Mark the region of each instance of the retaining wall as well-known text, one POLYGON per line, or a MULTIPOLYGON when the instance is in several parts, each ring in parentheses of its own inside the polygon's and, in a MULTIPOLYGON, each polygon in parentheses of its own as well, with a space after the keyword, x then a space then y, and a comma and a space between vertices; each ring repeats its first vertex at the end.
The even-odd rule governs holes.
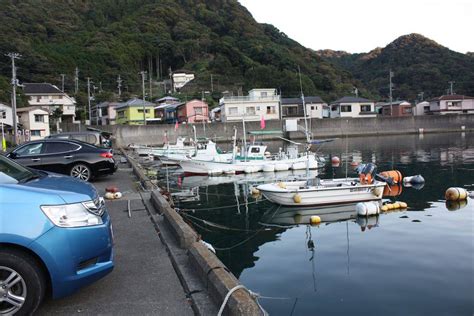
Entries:
MULTIPOLYGON (((309 122, 314 138, 337 137, 368 136, 402 134, 419 133, 421 128, 424 133, 450 132, 461 131, 474 131, 474 114, 458 115, 421 116, 405 117, 348 118, 318 119, 313 119, 309 122)), ((193 130, 191 126, 181 124, 176 131, 173 125, 164 124, 160 125, 136 126, 121 125, 96 126, 94 127, 114 133, 116 147, 125 147, 131 144, 157 145, 163 143, 167 132, 169 142, 174 142, 177 136, 193 137, 193 130)), ((203 125, 197 123, 196 128, 198 137, 209 137, 214 138, 219 142, 230 142, 234 133, 234 128, 237 128, 239 138, 242 138, 242 122, 236 122, 226 123, 216 122, 203 125)), ((284 122, 277 120, 266 121, 266 130, 281 130, 284 122)), ((260 122, 246 122, 246 131, 260 130, 260 122)), ((80 126, 73 124, 65 124, 62 131, 78 131, 80 126)), ((305 136, 300 132, 291 132, 285 136, 291 139, 301 139, 305 136)), ((268 140, 277 139, 274 135, 258 136, 262 140, 268 140)), ((304 126, 304 121, 300 120, 299 125, 304 126)))

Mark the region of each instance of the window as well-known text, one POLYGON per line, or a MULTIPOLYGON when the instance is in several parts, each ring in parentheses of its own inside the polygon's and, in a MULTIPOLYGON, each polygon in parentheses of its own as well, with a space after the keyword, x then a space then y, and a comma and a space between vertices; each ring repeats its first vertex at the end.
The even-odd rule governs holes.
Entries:
POLYGON ((402 109, 402 113, 405 114, 411 114, 412 112, 412 108, 410 107, 405 107, 402 109))
POLYGON ((447 104, 448 108, 451 107, 460 107, 462 106, 462 102, 460 101, 448 101, 447 104))
MULTIPOLYGON (((43 143, 36 143, 32 144, 26 145, 22 147, 15 151, 14 152, 17 156, 21 157, 24 156, 28 156, 41 154, 43 143)), ((32 130, 30 135, 34 135, 33 131, 34 132, 41 132, 39 131, 32 130)))
POLYGON ((267 97, 268 95, 268 93, 266 92, 261 92, 261 97, 267 97))
POLYGON ((361 112, 369 112, 373 111, 371 109, 371 105, 362 105, 360 106, 361 108, 361 112))
POLYGON ((39 115, 35 114, 34 116, 35 120, 35 122, 43 122, 45 121, 44 118, 45 115, 39 115))
POLYGON ((109 108, 105 107, 100 109, 102 117, 103 116, 107 116, 108 114, 108 109, 109 108))
POLYGON ((38 103, 39 101, 40 103, 41 97, 41 96, 37 96, 36 98, 38 103))
POLYGON ((260 111, 260 106, 257 106, 256 109, 256 111, 260 111))
POLYGON ((275 114, 275 107, 273 106, 267 106, 267 114, 275 114))
MULTIPOLYGON (((315 110, 315 106, 311 106, 311 111, 314 111, 315 110)), ((317 110, 317 107, 316 108, 317 110)))
POLYGON ((202 107, 198 107, 194 108, 194 111, 196 115, 201 115, 203 114, 203 110, 202 107))
MULTIPOLYGON (((145 113, 148 114, 150 113, 150 110, 149 109, 145 109, 145 113)), ((138 109, 138 113, 142 113, 143 115, 143 109, 138 109)))
POLYGON ((341 112, 352 112, 352 106, 350 105, 342 105, 340 106, 341 112))
POLYGON ((125 111, 118 111, 117 113, 117 117, 120 118, 125 118, 125 111))
POLYGON ((41 136, 41 131, 39 130, 32 130, 30 131, 31 135, 32 136, 41 136))
POLYGON ((79 149, 78 145, 66 142, 52 142, 44 144, 46 145, 44 152, 45 153, 62 153, 72 151, 79 149))
POLYGON ((229 107, 228 112, 229 115, 238 115, 238 108, 236 107, 229 107))
POLYGON ((247 107, 246 110, 246 114, 249 115, 254 115, 256 114, 255 109, 255 107, 247 107))
POLYGON ((6 112, 7 111, 4 110, 0 111, 0 119, 6 119, 6 112))
POLYGON ((258 147, 252 147, 250 151, 252 153, 260 153, 260 148, 258 147))

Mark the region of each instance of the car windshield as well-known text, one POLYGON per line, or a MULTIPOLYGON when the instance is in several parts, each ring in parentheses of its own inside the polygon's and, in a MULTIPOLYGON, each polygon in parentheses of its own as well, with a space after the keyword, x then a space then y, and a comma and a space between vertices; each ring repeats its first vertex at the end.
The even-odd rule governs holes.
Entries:
MULTIPOLYGON (((0 156, 0 172, 12 178, 13 178, 19 182, 24 182, 30 179, 37 178, 38 176, 36 173, 1 155, 0 156)), ((1 177, 0 180, 1 182, 1 177)))

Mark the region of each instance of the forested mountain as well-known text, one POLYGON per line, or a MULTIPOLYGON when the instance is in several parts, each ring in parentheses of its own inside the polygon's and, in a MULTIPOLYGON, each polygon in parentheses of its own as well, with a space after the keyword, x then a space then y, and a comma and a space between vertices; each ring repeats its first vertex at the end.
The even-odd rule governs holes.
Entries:
MULTIPOLYGON (((139 71, 149 69, 150 62, 156 80, 161 72, 161 77, 169 78, 168 69, 190 71, 196 75, 196 79, 190 87, 196 95, 200 95, 202 90, 211 90, 211 73, 216 99, 223 90, 246 92, 249 88, 270 87, 281 89, 283 96, 297 96, 300 90, 297 69, 300 65, 303 78, 303 88, 306 95, 320 95, 329 100, 350 93, 354 85, 358 85, 365 96, 370 96, 361 83, 354 81, 350 72, 338 69, 312 51, 300 45, 271 25, 257 23, 248 11, 235 0, 6 0, 0 2, 0 50, 2 54, 12 51, 22 54, 22 59, 17 61, 20 82, 49 82, 60 85, 60 74, 66 74, 66 92, 72 93, 74 85, 74 68, 79 67, 80 90, 85 92, 85 77, 91 77, 97 87, 101 81, 104 91, 116 91, 116 81, 119 74, 123 80, 123 91, 139 94, 141 90, 139 71)), ((9 98, 9 78, 11 71, 9 58, 1 56, 0 61, 0 98, 4 101, 9 98)), ((155 86, 154 96, 163 89, 155 86)))
POLYGON ((358 54, 351 54, 339 51, 323 50, 317 52, 320 56, 352 74, 360 80, 376 94, 384 98, 388 97, 389 91, 389 72, 391 68, 394 74, 393 81, 394 86, 393 95, 395 99, 404 99, 413 100, 418 99, 419 93, 423 92, 424 98, 439 96, 446 93, 449 86, 448 81, 454 81, 454 93, 474 96, 474 58, 472 53, 463 54, 452 51, 419 34, 410 34, 398 38, 384 48, 377 48, 368 53, 358 54))

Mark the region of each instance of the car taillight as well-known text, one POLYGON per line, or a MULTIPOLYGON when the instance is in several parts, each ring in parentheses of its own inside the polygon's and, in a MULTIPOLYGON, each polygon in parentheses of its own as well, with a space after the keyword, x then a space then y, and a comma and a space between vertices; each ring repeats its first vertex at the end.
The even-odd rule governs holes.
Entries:
POLYGON ((109 152, 105 152, 107 153, 101 153, 100 156, 104 158, 113 158, 113 154, 109 152))

